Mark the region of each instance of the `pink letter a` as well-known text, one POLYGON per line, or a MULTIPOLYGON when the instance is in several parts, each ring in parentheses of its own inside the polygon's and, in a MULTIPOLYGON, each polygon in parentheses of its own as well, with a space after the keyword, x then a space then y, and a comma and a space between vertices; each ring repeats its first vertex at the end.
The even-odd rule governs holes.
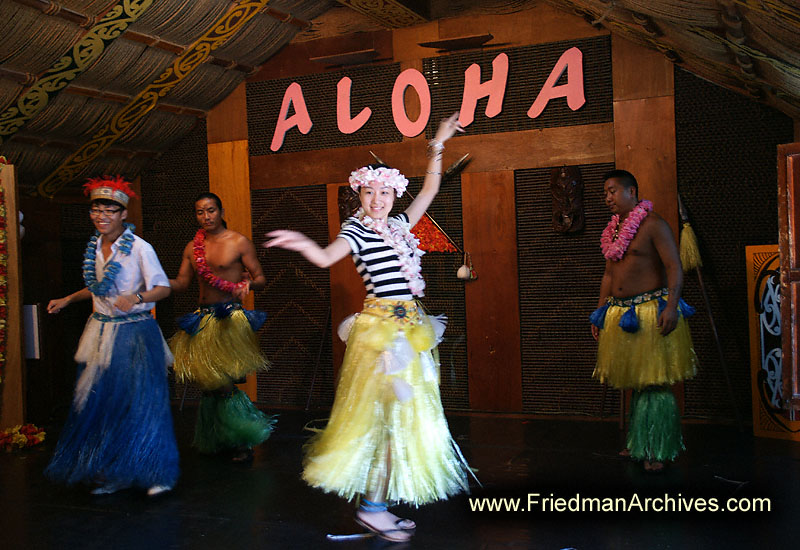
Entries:
POLYGON ((270 148, 273 151, 278 151, 282 146, 286 132, 293 127, 297 126, 300 132, 307 135, 311 129, 313 124, 307 109, 300 84, 293 82, 287 89, 285 93, 270 148), (287 117, 290 104, 294 105, 295 113, 291 117, 287 117))
POLYGON ((538 96, 527 113, 530 118, 537 118, 543 111, 549 101, 558 97, 566 97, 569 108, 574 111, 585 104, 583 77, 582 52, 576 47, 572 47, 563 53, 554 67, 538 96), (568 78, 568 83, 560 86, 555 85, 565 70, 567 70, 568 78))

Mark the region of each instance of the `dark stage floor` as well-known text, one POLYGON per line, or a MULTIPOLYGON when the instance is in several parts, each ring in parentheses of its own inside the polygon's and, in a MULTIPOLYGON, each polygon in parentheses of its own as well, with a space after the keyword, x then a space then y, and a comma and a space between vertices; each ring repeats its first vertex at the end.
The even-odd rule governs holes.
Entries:
POLYGON ((414 510, 398 508, 418 522, 418 532, 410 544, 394 545, 374 538, 342 542, 327 542, 326 533, 346 534, 360 532, 352 521, 352 506, 336 498, 306 487, 299 478, 304 423, 314 417, 297 412, 282 412, 274 436, 257 450, 253 464, 246 466, 232 464, 221 457, 200 456, 189 448, 194 410, 174 414, 182 457, 182 478, 172 493, 152 499, 132 490, 106 496, 90 496, 86 489, 54 486, 41 476, 56 440, 50 433, 45 447, 20 453, 0 454, 0 549, 207 549, 294 548, 369 549, 377 548, 454 549, 616 549, 791 548, 800 546, 800 444, 755 438, 739 434, 733 427, 690 424, 684 427, 688 452, 662 475, 646 474, 640 466, 617 456, 621 438, 616 423, 512 419, 496 417, 456 416, 450 418, 452 431, 483 484, 470 496, 519 498, 525 507, 530 492, 567 499, 580 495, 602 498, 620 497, 643 507, 648 496, 683 506, 691 498, 717 499, 722 507, 730 497, 770 497, 770 512, 557 512, 530 511, 504 512, 470 512, 470 497, 463 496, 414 510))

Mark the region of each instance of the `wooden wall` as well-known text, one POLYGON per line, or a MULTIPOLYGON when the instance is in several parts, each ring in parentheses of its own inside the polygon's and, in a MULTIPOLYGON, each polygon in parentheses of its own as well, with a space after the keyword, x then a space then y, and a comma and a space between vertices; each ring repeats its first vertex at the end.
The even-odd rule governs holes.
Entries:
MULTIPOLYGON (((477 410, 514 412, 522 410, 516 234, 513 171, 517 169, 616 162, 617 167, 630 170, 640 179, 642 195, 652 199, 657 210, 677 229, 673 67, 663 56, 614 37, 612 41, 614 122, 478 135, 466 135, 448 143, 445 163, 470 152, 474 158, 462 176, 462 204, 464 223, 464 244, 481 274, 478 280, 466 286, 470 408, 477 410)), ((402 68, 422 68, 422 59, 437 55, 433 49, 421 47, 418 43, 490 32, 506 48, 607 35, 607 31, 595 29, 580 18, 547 5, 539 5, 529 11, 508 15, 446 19, 415 27, 289 44, 248 81, 252 82, 324 72, 327 68, 309 59, 356 50, 375 49, 381 62, 400 62, 402 68)), ((328 185, 330 236, 335 236, 338 226, 336 191, 346 177, 352 159, 367 158, 370 150, 383 158, 397 159, 393 164, 408 176, 424 176, 426 139, 423 135, 400 142, 249 157, 249 188, 256 189, 322 184, 328 185)), ((214 145, 247 138, 244 92, 242 86, 209 116, 209 144, 211 173, 228 174, 227 158, 211 152, 214 145)), ((359 308, 362 284, 350 265, 343 262, 331 268, 333 326, 359 308)), ((240 176, 225 182, 243 190, 245 183, 240 176)), ((413 115, 418 108, 406 93, 408 114, 413 115)), ((334 344, 335 362, 340 360, 341 348, 334 344)))

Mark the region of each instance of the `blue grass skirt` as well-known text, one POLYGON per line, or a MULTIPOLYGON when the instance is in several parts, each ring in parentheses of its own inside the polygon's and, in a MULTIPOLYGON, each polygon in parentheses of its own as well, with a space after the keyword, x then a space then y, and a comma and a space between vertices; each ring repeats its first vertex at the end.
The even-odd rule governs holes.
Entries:
POLYGON ((107 317, 94 313, 87 323, 75 358, 79 365, 75 395, 67 421, 62 431, 53 458, 44 473, 50 480, 70 485, 80 483, 147 488, 158 485, 173 487, 179 475, 178 454, 169 404, 167 370, 172 357, 156 322, 148 313, 119 317, 107 317))

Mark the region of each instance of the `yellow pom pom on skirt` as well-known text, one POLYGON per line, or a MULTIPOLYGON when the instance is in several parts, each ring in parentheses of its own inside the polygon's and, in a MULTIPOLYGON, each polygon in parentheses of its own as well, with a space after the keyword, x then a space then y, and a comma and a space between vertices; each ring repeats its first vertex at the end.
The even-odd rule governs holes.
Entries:
POLYGON ((438 359, 435 347, 444 329, 442 321, 423 314, 415 302, 370 298, 365 301, 365 308, 348 327, 347 346, 331 416, 325 429, 314 436, 306 446, 303 477, 307 483, 350 500, 359 494, 375 494, 387 483, 387 500, 418 505, 445 498, 468 489, 467 475, 469 468, 450 432, 444 415, 439 392, 438 359))
POLYGON ((195 382, 203 391, 211 391, 228 385, 253 372, 267 370, 269 364, 260 352, 256 332, 264 322, 266 314, 262 312, 246 310, 239 303, 229 302, 200 307, 194 312, 179 319, 180 330, 169 339, 169 346, 175 358, 174 369, 178 382, 195 382))
POLYGON ((616 388, 625 389, 640 389, 653 385, 667 385, 691 378, 696 374, 697 360, 686 318, 695 311, 681 299, 678 309, 680 314, 676 329, 663 337, 657 324, 659 312, 666 305, 667 289, 663 289, 626 299, 609 298, 608 304, 597 310, 592 316, 592 322, 600 328, 597 359, 593 377, 616 388))

